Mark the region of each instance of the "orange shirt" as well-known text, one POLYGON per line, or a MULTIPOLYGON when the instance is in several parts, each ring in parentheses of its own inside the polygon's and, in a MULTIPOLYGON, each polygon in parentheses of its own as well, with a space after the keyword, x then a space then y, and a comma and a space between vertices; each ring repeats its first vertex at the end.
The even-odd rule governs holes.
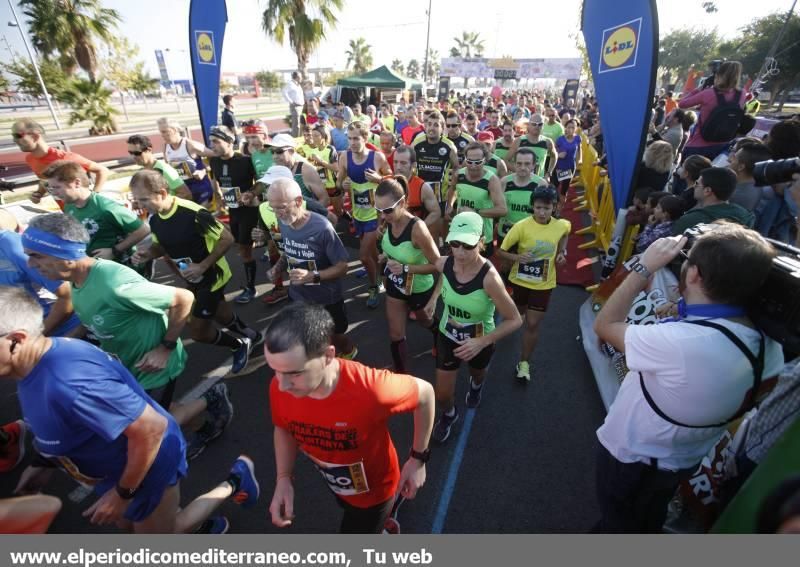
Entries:
POLYGON ((415 136, 419 133, 424 131, 424 128, 421 124, 415 127, 407 126, 403 129, 401 133, 401 137, 405 145, 410 145, 415 136))
POLYGON ((674 101, 676 100, 670 98, 666 98, 665 101, 665 115, 667 115, 677 108, 678 106, 677 101, 674 101))
POLYGON ((74 153, 65 151, 54 147, 50 147, 44 157, 36 157, 29 153, 25 154, 25 161, 34 173, 41 178, 45 170, 53 163, 60 160, 65 160, 75 162, 81 165, 87 173, 94 163, 83 156, 74 153))
POLYGON ((418 391, 415 380, 410 376, 372 368, 353 361, 338 359, 340 374, 335 390, 326 399, 296 398, 288 393, 280 392, 278 380, 273 378, 270 385, 270 404, 274 426, 285 429, 293 436, 301 450, 312 460, 334 494, 351 505, 361 508, 371 507, 393 498, 397 490, 400 474, 397 454, 387 427, 387 421, 393 415, 414 410, 418 404, 418 391))

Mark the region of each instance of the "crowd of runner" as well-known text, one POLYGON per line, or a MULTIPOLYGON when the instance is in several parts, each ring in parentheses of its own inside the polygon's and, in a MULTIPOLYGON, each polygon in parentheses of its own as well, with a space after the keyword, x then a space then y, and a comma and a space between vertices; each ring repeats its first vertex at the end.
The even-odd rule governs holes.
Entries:
MULTIPOLYGON (((2 428, 3 471, 23 460, 26 428, 33 429, 37 454, 17 485, 18 494, 37 492, 56 465, 96 490, 100 498, 86 513, 95 524, 115 523, 142 532, 227 532, 228 520, 215 511, 227 498, 251 507, 260 493, 253 462, 243 454, 218 486, 179 510, 179 480, 187 474, 187 464, 223 433, 234 413, 227 386, 221 381, 196 400, 181 404, 172 398, 188 357, 180 339, 185 328, 194 341, 230 350, 232 373, 241 373, 260 348, 274 374, 269 398, 275 431, 276 488, 269 511, 276 526, 293 522, 293 468, 298 449, 311 458, 344 508, 341 532, 379 532, 399 498, 412 498, 424 483, 430 443, 446 444, 461 413, 455 395, 458 367, 468 365, 469 383, 463 408, 478 408, 496 344, 523 327, 516 378, 523 383, 533 380, 530 364, 573 226, 561 213, 587 143, 603 154, 599 111, 592 96, 565 100, 551 93, 514 91, 497 98, 483 94, 451 95, 448 100, 360 106, 312 98, 291 106, 297 132, 271 134, 262 120, 235 121, 232 98, 226 96, 223 123, 209 130, 210 147, 187 137, 181 125, 169 117, 157 121, 163 145, 141 134, 128 138, 128 152, 141 168, 130 180, 131 207, 102 195, 103 166, 47 146, 43 127, 31 120, 18 120, 12 134, 43 182, 35 201, 48 192, 62 204, 63 212, 36 216, 22 233, 11 215, 1 215, 3 253, 15 267, 0 279, 0 312, 4 313, 0 373, 17 380, 24 419, 2 428), (393 372, 371 369, 355 361, 359 348, 351 339, 343 283, 350 259, 340 233, 359 239, 359 259, 369 284, 366 307, 378 310, 382 299, 393 372), (225 253, 235 247, 245 275, 235 304, 290 302, 263 332, 249 326, 224 297, 233 275, 225 253), (409 319, 430 332, 433 384, 408 376, 406 333, 409 319), (411 454, 401 469, 386 426, 388 417, 414 411, 414 438, 411 454), (158 259, 182 284, 176 288, 151 281, 158 259), (256 285, 262 253, 272 287, 259 298, 256 285), (180 430, 201 414, 206 419, 198 431, 180 430)), ((752 227, 758 217, 736 203, 755 161, 776 153, 776 142, 744 140, 731 155, 731 168, 712 167, 710 151, 670 132, 688 123, 679 107, 656 117, 629 217, 642 225, 639 251, 662 236, 683 231, 682 215, 692 196, 705 216, 696 222, 725 217, 752 227), (692 184, 690 197, 668 179, 673 175, 692 184)), ((53 501, 31 501, 29 513, 53 511, 53 501)), ((766 232, 779 228, 781 207, 775 215, 766 232)))

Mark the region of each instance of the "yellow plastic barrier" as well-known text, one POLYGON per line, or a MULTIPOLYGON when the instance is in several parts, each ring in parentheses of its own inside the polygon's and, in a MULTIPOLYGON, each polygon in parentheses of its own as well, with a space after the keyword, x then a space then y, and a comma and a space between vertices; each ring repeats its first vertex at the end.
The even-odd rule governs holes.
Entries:
POLYGON ((614 229, 615 221, 615 212, 609 179, 605 177, 602 184, 602 193, 597 213, 593 217, 593 221, 591 225, 582 229, 577 231, 577 234, 594 234, 593 240, 579 245, 579 249, 600 248, 604 250, 608 249, 614 229))
POLYGON ((626 229, 617 262, 619 264, 626 262, 633 254, 636 239, 640 231, 640 225, 627 226, 626 229))

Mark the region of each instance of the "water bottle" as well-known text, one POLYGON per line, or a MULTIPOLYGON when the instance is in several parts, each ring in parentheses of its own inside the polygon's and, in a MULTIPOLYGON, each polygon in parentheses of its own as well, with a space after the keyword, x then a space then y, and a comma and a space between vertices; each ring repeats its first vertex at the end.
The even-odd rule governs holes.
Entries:
MULTIPOLYGON (((183 272, 189 267, 189 263, 184 260, 180 260, 177 264, 178 269, 183 272)), ((187 282, 192 283, 199 283, 203 278, 202 274, 191 279, 185 278, 187 282)))

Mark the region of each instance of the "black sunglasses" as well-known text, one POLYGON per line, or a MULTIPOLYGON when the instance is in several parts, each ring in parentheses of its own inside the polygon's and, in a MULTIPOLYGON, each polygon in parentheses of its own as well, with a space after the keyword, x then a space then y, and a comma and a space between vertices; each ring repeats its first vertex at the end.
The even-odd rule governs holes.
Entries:
POLYGON ((145 152, 143 151, 128 151, 129 155, 138 157, 139 156, 140 156, 145 152))
POLYGON ((272 148, 271 151, 272 155, 281 155, 287 151, 287 148, 272 148))
POLYGON ((472 250, 476 248, 478 244, 477 243, 473 245, 468 245, 459 241, 450 241, 449 243, 452 249, 453 248, 462 248, 462 247, 466 250, 472 250))
POLYGON ((27 135, 27 133, 21 133, 15 132, 11 134, 13 138, 18 140, 21 139, 27 135))
POLYGON ((456 128, 460 126, 460 124, 447 124, 447 127, 450 128, 456 128))

